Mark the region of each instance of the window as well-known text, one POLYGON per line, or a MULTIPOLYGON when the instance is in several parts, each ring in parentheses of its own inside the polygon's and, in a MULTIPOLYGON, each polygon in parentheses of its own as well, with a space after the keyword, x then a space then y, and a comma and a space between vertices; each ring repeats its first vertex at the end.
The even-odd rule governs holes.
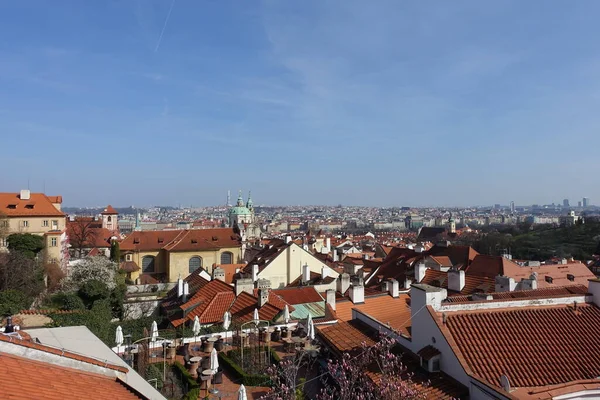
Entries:
POLYGON ((131 254, 127 254, 126 257, 126 261, 132 261, 132 256, 131 254))
POLYGON ((50 242, 50 246, 52 247, 56 247, 57 245, 57 238, 53 237, 52 237, 50 242))
POLYGON ((8 227, 9 225, 8 221, 6 220, 2 220, 4 221, 0 221, 0 227, 8 227))
POLYGON ((58 220, 52 220, 52 229, 57 230, 58 228, 58 220))
POLYGON ((143 273, 153 273, 155 269, 154 260, 155 262, 155 257, 151 256, 144 256, 142 259, 142 269, 143 273))
POLYGON ((108 222, 112 222, 112 220, 111 216, 108 216, 107 221, 108 222))
POLYGON ((7 247, 8 244, 6 239, 2 238, 0 238, 0 248, 7 247))
POLYGON ((193 273, 194 272, 201 267, 202 267, 202 258, 198 256, 194 256, 189 259, 189 273, 193 273))
POLYGON ((29 227, 29 222, 27 220, 23 220, 25 221, 22 221, 23 227, 29 227))
POLYGON ((220 264, 232 264, 233 262, 233 254, 230 252, 225 252, 221 254, 220 264))
POLYGON ((47 227, 49 226, 49 222, 48 220, 44 220, 42 224, 43 227, 47 227))

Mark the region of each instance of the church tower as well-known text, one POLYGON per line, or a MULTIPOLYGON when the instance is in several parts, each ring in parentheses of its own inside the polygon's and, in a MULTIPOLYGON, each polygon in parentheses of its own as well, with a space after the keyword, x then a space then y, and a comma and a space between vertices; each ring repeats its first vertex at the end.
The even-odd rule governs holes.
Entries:
POLYGON ((111 231, 114 231, 118 229, 117 219, 118 213, 110 204, 101 212, 102 224, 102 228, 107 229, 111 231))

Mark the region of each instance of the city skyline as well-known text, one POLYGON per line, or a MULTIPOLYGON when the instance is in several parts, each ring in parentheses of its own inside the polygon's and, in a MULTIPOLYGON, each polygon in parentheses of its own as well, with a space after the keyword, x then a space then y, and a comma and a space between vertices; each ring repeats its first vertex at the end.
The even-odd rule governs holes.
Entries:
MULTIPOLYGON (((0 85, 0 130, 8 168, 1 181, 4 191, 19 191, 29 183, 33 191, 62 194, 69 205, 102 204, 222 204, 225 191, 241 186, 256 193, 257 204, 362 204, 366 206, 452 206, 501 203, 534 204, 544 199, 561 203, 560 193, 582 193, 593 200, 600 197, 600 189, 592 186, 599 163, 592 157, 578 156, 576 161, 564 161, 600 144, 595 128, 598 124, 597 55, 597 2, 579 2, 577 7, 557 1, 539 3, 507 2, 487 4, 471 1, 437 5, 351 2, 255 3, 182 1, 172 2, 60 2, 50 7, 35 1, 6 3, 0 6, 0 34, 12 40, 1 42, 0 85)), ((573 206, 579 199, 569 195, 573 206)))

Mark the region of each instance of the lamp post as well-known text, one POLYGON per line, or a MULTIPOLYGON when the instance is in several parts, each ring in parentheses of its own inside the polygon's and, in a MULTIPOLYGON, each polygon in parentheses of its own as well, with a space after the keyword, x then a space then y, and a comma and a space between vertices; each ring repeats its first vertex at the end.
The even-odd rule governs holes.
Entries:
POLYGON ((125 344, 125 361, 132 369, 133 367, 133 356, 131 353, 131 347, 132 335, 128 334, 123 336, 123 337, 125 344))

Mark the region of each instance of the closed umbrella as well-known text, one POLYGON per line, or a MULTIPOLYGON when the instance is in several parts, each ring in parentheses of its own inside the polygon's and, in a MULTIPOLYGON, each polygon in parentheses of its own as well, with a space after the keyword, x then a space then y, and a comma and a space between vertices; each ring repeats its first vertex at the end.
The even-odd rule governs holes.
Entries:
POLYGON ((121 346, 123 344, 124 340, 122 329, 121 325, 120 327, 119 325, 116 330, 116 332, 115 341, 117 346, 121 346))
POLYGON ((242 384, 238 390, 238 400, 247 400, 247 397, 246 390, 243 384, 242 384))
POLYGON ((151 328, 151 341, 153 342, 157 340, 158 336, 158 329, 156 321, 153 321, 151 328))
POLYGON ((253 321, 254 319, 255 324, 259 324, 258 323, 260 319, 258 309, 255 308, 253 316, 253 321))
POLYGON ((197 336, 199 333, 201 328, 198 316, 195 316, 194 319, 193 326, 192 330, 193 329, 194 336, 197 336))
POLYGON ((223 319, 223 327, 226 332, 229 328, 231 324, 231 315, 227 310, 224 314, 223 319))
POLYGON ((285 323, 287 324, 289 323, 290 317, 289 308, 287 304, 286 304, 284 309, 283 316, 285 323))
POLYGON ((216 373, 219 367, 218 357, 217 352, 217 350, 213 348, 212 352, 211 350, 210 361, 210 369, 215 373, 216 373))
POLYGON ((307 335, 311 341, 315 339, 315 329, 314 324, 312 318, 312 317, 309 313, 307 323, 307 335))

